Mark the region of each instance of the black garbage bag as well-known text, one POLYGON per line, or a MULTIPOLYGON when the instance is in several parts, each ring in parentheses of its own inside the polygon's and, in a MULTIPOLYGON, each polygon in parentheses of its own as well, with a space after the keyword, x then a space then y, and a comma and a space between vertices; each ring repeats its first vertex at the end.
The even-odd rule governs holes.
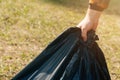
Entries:
POLYGON ((111 80, 110 77, 105 59, 104 55, 102 51, 99 47, 97 43, 94 41, 98 39, 98 38, 94 31, 89 31, 88 34, 88 38, 86 42, 83 41, 81 36, 81 32, 80 28, 76 27, 71 27, 67 29, 62 33, 54 40, 42 51, 40 55, 39 55, 29 64, 12 79, 13 80, 111 80))

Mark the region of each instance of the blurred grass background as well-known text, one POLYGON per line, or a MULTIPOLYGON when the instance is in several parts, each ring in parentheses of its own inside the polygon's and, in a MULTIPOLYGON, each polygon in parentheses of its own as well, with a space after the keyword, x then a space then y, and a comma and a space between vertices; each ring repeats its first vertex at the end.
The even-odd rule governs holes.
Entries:
MULTIPOLYGON (((88 6, 88 0, 75 0, 77 1, 71 0, 0 0, 0 80, 9 80, 17 73, 23 68, 31 61, 57 36, 66 29, 72 26, 74 26, 78 24, 84 17, 88 6)), ((100 19, 100 22, 98 26, 97 33, 98 34, 100 39, 98 43, 102 49, 105 54, 105 55, 110 73, 112 80, 120 80, 120 28, 120 8, 119 10, 120 5, 120 1, 118 0, 111 0, 109 7, 103 13, 100 19)))

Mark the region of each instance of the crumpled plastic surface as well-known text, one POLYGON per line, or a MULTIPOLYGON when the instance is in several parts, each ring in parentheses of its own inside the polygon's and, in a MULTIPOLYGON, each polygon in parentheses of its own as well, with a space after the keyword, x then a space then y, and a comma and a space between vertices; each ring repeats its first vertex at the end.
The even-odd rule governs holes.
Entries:
POLYGON ((92 31, 88 32, 88 40, 85 42, 83 41, 81 36, 81 32, 80 28, 76 27, 71 27, 67 29, 62 33, 54 40, 42 51, 40 55, 39 55, 30 63, 21 71, 11 80, 111 80, 104 55, 102 51, 99 47, 97 43, 94 41, 98 39, 98 38, 94 31, 92 31))

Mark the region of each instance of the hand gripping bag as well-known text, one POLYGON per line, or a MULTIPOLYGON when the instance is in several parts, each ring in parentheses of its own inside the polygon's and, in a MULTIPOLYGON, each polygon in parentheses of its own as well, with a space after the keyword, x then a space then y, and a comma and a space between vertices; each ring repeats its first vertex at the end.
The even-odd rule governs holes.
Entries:
POLYGON ((13 78, 12 80, 111 80, 104 55, 102 51, 96 42, 94 41, 98 39, 98 38, 94 31, 89 31, 87 35, 88 35, 88 38, 86 42, 83 41, 81 36, 81 32, 80 28, 76 27, 70 27, 64 31, 50 43, 47 46, 37 57, 22 70, 14 77, 13 78))

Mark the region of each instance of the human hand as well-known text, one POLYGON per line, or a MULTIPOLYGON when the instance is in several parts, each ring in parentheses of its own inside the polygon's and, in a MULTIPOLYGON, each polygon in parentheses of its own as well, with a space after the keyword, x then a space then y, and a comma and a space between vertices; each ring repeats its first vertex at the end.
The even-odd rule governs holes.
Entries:
POLYGON ((82 37, 85 42, 87 39, 87 32, 91 30, 94 30, 95 31, 98 25, 99 19, 100 16, 102 12, 91 9, 88 9, 85 17, 84 18, 84 19, 76 26, 80 28, 82 33, 81 34, 82 37))

